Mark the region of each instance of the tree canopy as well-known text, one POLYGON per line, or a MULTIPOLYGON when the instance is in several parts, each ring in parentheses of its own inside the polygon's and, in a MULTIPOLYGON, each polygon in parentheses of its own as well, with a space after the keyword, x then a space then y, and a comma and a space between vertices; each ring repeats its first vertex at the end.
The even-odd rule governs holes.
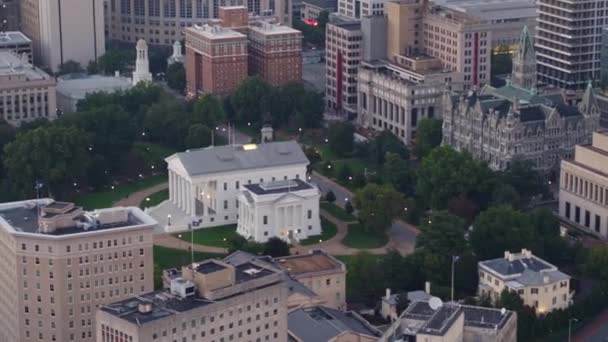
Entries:
POLYGON ((330 126, 328 139, 329 141, 329 146, 331 150, 340 156, 345 156, 353 152, 354 146, 354 139, 353 135, 355 130, 353 125, 349 123, 336 123, 330 126))
POLYGON ((380 185, 371 183, 356 192, 353 200, 358 212, 359 220, 363 223, 364 229, 384 234, 388 228, 390 228, 392 221, 398 217, 404 210, 404 197, 390 185, 380 185))
POLYGON ((442 140, 442 121, 437 119, 431 118, 424 118, 418 122, 418 125, 416 131, 416 136, 415 153, 418 158, 423 158, 434 148, 440 145, 442 140))
POLYGON ((62 75, 76 73, 84 73, 85 71, 83 67, 82 67, 80 63, 73 60, 68 60, 58 66, 58 70, 56 74, 58 75, 62 75))
POLYGON ((198 99, 194 102, 193 111, 193 123, 199 123, 211 128, 215 127, 217 125, 221 122, 225 120, 226 116, 224 112, 222 104, 218 98, 210 94, 206 94, 198 99))
POLYGON ((185 89, 186 85, 186 80, 184 64, 180 63, 174 63, 169 65, 167 69, 166 76, 167 85, 171 88, 179 92, 179 93, 183 93, 185 89))

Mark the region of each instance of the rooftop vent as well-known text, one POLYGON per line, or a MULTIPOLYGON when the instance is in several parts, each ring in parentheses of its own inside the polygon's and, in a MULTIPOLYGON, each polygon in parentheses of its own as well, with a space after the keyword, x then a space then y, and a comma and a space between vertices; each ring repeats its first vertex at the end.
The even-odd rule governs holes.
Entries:
POLYGON ((139 303, 137 308, 139 313, 142 314, 148 314, 152 312, 153 307, 152 303, 139 303))
POLYGON ((247 275, 253 276, 261 272, 261 270, 253 268, 251 268, 244 271, 247 275))

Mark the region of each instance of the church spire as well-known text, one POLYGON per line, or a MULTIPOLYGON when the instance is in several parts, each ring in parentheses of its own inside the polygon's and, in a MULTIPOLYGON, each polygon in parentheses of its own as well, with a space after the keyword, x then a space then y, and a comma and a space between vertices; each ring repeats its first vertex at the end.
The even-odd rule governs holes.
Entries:
POLYGON ((597 100, 595 94, 591 80, 589 80, 587 87, 584 94, 583 95, 582 100, 579 105, 579 110, 584 114, 591 114, 594 107, 598 108, 597 100))
POLYGON ((528 26, 524 26, 520 38, 519 46, 513 60, 512 84, 525 89, 531 89, 536 87, 536 60, 533 42, 527 27, 528 26))

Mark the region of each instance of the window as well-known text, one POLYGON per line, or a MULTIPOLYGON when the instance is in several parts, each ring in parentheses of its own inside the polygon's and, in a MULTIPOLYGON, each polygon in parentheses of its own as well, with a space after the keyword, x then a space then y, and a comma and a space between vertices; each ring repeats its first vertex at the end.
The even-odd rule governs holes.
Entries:
POLYGON ((268 216, 264 215, 263 218, 263 224, 266 224, 264 225, 268 224, 268 216))
POLYGON ((223 184, 223 187, 224 191, 227 191, 228 185, 225 181, 223 184))
POLYGON ((580 223, 580 207, 576 206, 575 207, 575 221, 576 223, 580 223))
POLYGON ((235 183, 235 188, 238 190, 240 187, 240 183, 241 182, 237 181, 235 183))
POLYGON ((595 230, 596 232, 600 232, 600 229, 601 219, 599 215, 595 215, 595 223, 594 221, 595 230))
POLYGON ((538 294, 538 288, 531 288, 531 294, 538 294))
POLYGON ((309 219, 313 218, 312 217, 312 210, 308 210, 307 213, 308 220, 309 219))
POLYGON ((590 226, 590 212, 587 210, 585 210, 585 221, 584 225, 589 228, 590 226))
POLYGON ((224 209, 228 209, 228 201, 226 200, 224 200, 224 209))
POLYGON ((570 215, 571 207, 570 202, 566 202, 565 205, 565 214, 566 218, 570 219, 571 213, 570 215))

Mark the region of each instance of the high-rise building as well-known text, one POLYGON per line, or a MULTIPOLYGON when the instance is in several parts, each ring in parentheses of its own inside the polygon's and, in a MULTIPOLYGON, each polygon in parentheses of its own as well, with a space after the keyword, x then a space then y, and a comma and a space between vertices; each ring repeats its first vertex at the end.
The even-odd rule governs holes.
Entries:
POLYGON ((51 121, 57 117, 56 88, 56 83, 54 79, 45 72, 29 63, 27 55, 23 55, 19 56, 9 51, 0 51, 0 118, 13 126, 18 126, 22 123, 32 121, 43 118, 51 121))
POLYGON ((156 222, 138 208, 132 207, 118 207, 87 212, 70 203, 41 199, 0 204, 0 268, 2 272, 0 279, 0 341, 6 342, 27 341, 71 341, 86 342, 95 341, 95 314, 99 306, 153 291, 153 232, 156 222))
POLYGON ((19 0, 0 0, 0 32, 7 31, 19 31, 19 8, 20 4, 19 0))
POLYGON ((104 0, 83 1, 79 0, 45 1, 39 0, 22 0, 20 9, 21 15, 21 31, 34 42, 34 62, 55 71, 58 69, 59 65, 70 60, 76 61, 86 68, 90 61, 96 61, 105 51, 104 20, 104 0))
POLYGON ((248 40, 246 35, 237 31, 216 25, 193 26, 185 30, 186 38, 186 79, 188 96, 195 97, 201 94, 208 93, 216 95, 227 95, 232 93, 247 76, 248 70, 248 40))
POLYGON ((223 260, 208 260, 183 267, 181 276, 171 280, 170 289, 135 296, 101 307, 97 314, 97 342, 123 341, 134 342, 145 342, 248 341, 263 341, 282 342, 287 341, 287 277, 283 271, 264 262, 260 262, 254 259, 233 260, 229 257, 223 260))
POLYGON ((601 0, 575 1, 552 0, 538 0, 538 21, 535 45, 538 68, 538 80, 542 83, 558 87, 566 90, 568 95, 582 94, 588 82, 600 79, 600 66, 602 30, 608 22, 608 13, 605 2, 601 0))
POLYGON ((106 13, 106 24, 107 40, 130 42, 134 43, 140 39, 144 39, 151 45, 161 45, 170 46, 174 41, 184 39, 185 28, 209 23, 209 19, 218 19, 220 15, 220 7, 227 6, 245 6, 251 18, 263 18, 272 20, 277 23, 291 25, 291 6, 287 5, 288 0, 152 0, 107 0, 108 4, 105 9, 106 13))
POLYGON ((352 118, 356 116, 357 112, 357 73, 362 56, 363 48, 361 24, 359 21, 336 15, 332 15, 329 22, 326 27, 326 89, 325 93, 326 101, 326 107, 332 111, 346 115, 352 118))
POLYGON ((258 75, 269 83, 274 86, 282 86, 292 82, 299 82, 302 78, 302 32, 286 26, 272 24, 267 22, 259 22, 249 26, 248 34, 249 44, 249 71, 251 74, 258 75))
POLYGON ((596 235, 604 239, 608 239, 608 131, 593 132, 592 145, 579 145, 575 147, 574 159, 570 161, 562 161, 561 168, 559 202, 559 214, 562 227, 579 229, 596 235))
POLYGON ((360 19, 367 16, 382 15, 384 14, 385 6, 387 0, 338 0, 337 5, 337 13, 342 16, 352 19, 360 19))

